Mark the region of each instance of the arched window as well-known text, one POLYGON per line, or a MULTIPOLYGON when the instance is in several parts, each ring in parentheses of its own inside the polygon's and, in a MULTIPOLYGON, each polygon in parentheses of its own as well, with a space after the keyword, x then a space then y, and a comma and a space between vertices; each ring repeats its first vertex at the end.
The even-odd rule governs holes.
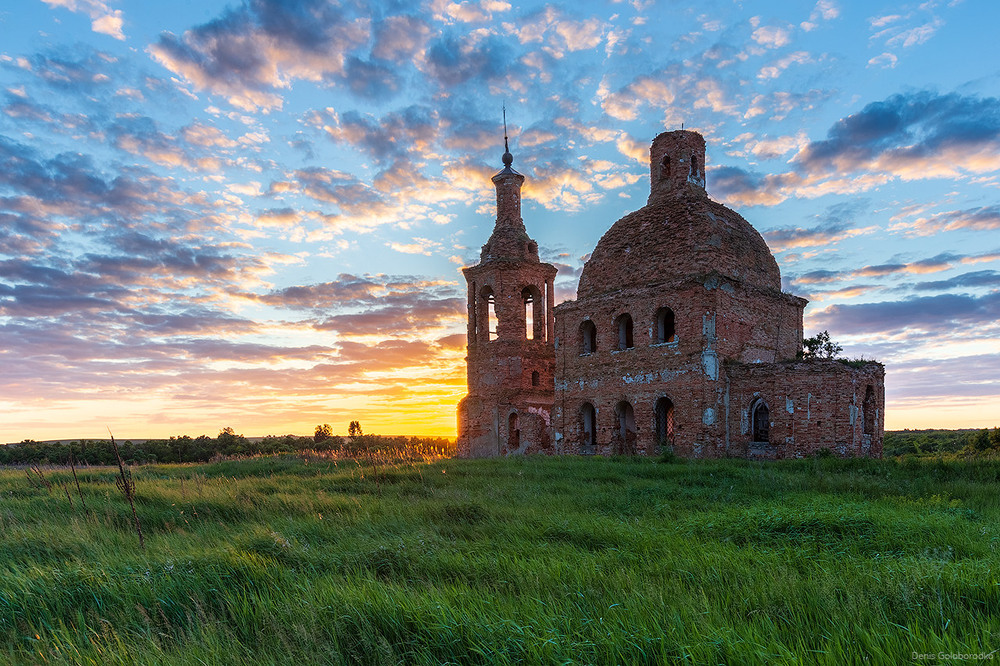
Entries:
POLYGON ((514 412, 509 415, 508 424, 508 450, 517 450, 520 446, 520 432, 518 426, 518 414, 514 412))
POLYGON ((671 400, 666 397, 662 397, 656 402, 655 409, 656 433, 657 444, 661 447, 673 447, 675 426, 674 417, 674 406, 671 400))
POLYGON ((478 304, 479 300, 477 296, 478 292, 476 282, 471 282, 470 301, 470 311, 469 315, 471 319, 470 325, 471 333, 471 342, 477 342, 480 328, 480 324, 478 314, 478 304))
POLYGON ((669 155, 665 154, 662 159, 660 165, 660 174, 659 176, 660 180, 670 179, 671 161, 669 155))
POLYGON ((545 337, 545 331, 544 300, 541 291, 537 288, 533 286, 527 286, 522 289, 521 295, 524 306, 524 315, 525 335, 526 339, 531 340, 537 339, 542 341, 545 337))
POLYGON ((690 172, 692 177, 696 179, 700 178, 699 173, 698 157, 692 153, 690 160, 690 172))
POLYGON ((539 386, 540 382, 540 376, 538 371, 533 371, 531 374, 531 386, 535 387, 539 386))
POLYGON ((632 348, 634 347, 633 334, 633 321, 631 316, 627 313, 619 316, 616 320, 616 327, 618 331, 618 349, 621 350, 632 348))
POLYGON ((769 443, 769 429, 770 425, 769 410, 763 399, 758 398, 752 405, 751 410, 751 427, 752 441, 756 443, 769 443))
POLYGON ((673 342, 676 338, 675 323, 675 319, 673 311, 667 307, 662 307, 657 312, 657 343, 673 342))
POLYGON ((524 308, 524 323, 525 337, 528 341, 534 339, 534 330, 535 310, 536 300, 530 287, 525 287, 522 291, 521 295, 524 308))
POLYGON ((872 385, 867 385, 863 406, 863 434, 872 436, 875 432, 876 410, 874 391, 872 385))
POLYGON ((589 354, 596 351, 597 341, 596 326, 593 321, 588 319, 582 322, 580 329, 580 344, 581 354, 589 354))
POLYGON ((581 405, 580 412, 581 442, 581 446, 586 447, 594 447, 596 444, 596 412, 594 407, 590 402, 586 402, 581 405))
POLYGON ((493 291, 489 286, 484 286, 481 293, 481 298, 485 305, 484 309, 486 317, 485 325, 488 335, 486 340, 491 341, 498 339, 498 321, 496 309, 496 301, 493 291))
POLYGON ((616 406, 615 410, 618 421, 618 430, 617 434, 618 444, 616 453, 629 454, 635 454, 636 429, 633 406, 627 401, 621 401, 616 406))

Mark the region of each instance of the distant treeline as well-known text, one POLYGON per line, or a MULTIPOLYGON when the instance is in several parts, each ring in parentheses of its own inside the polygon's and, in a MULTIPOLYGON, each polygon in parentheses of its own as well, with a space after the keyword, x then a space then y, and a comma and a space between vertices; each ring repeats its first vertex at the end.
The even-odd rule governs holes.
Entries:
MULTIPOLYGON (((249 439, 226 428, 216 438, 203 435, 193 438, 186 435, 160 439, 151 439, 136 443, 127 440, 118 444, 123 460, 129 464, 160 463, 199 463, 221 458, 311 452, 338 452, 361 455, 376 451, 434 449, 449 455, 454 453, 455 444, 447 438, 364 435, 353 437, 332 436, 323 438, 288 435, 249 439)), ((884 456, 889 457, 909 455, 1000 453, 1000 428, 976 430, 916 430, 886 431, 884 442, 884 456)), ((69 464, 71 454, 77 465, 116 465, 117 460, 110 440, 86 440, 44 443, 27 440, 20 443, 0 447, 0 465, 69 464)))
POLYGON ((948 453, 963 453, 972 454, 989 451, 1000 451, 1000 428, 989 429, 939 430, 934 429, 918 430, 886 431, 884 439, 884 453, 886 457, 912 454, 917 455, 948 453))
MULTIPOLYGON (((312 452, 342 452, 362 455, 366 452, 401 450, 442 449, 452 454, 455 445, 446 438, 364 435, 353 437, 332 436, 323 438, 288 435, 249 439, 226 428, 216 438, 203 435, 193 438, 186 435, 160 439, 151 439, 136 443, 128 440, 117 443, 124 462, 130 464, 161 463, 198 463, 220 458, 312 452)), ((77 465, 116 465, 117 461, 111 440, 83 440, 67 442, 38 442, 27 440, 20 443, 0 447, 0 465, 69 464, 71 454, 77 465)))

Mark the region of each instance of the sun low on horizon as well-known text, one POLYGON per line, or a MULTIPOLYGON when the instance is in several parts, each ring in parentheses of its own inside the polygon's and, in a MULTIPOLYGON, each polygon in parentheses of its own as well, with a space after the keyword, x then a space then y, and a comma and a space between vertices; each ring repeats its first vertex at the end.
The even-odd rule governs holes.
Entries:
POLYGON ((557 266, 556 303, 572 298, 588 255, 614 221, 644 205, 649 191, 649 144, 656 134, 684 127, 705 135, 707 195, 739 212, 761 233, 779 264, 783 290, 807 298, 805 334, 827 331, 850 358, 877 359, 886 365, 886 429, 977 428, 1000 426, 1000 72, 992 33, 1000 5, 967 0, 913 2, 650 2, 510 3, 499 0, 361 3, 263 0, 169 3, 105 0, 24 0, 0 11, 0 442, 75 438, 198 436, 229 427, 248 436, 310 433, 325 422, 339 435, 356 419, 368 433, 455 436, 457 403, 465 393, 466 284, 460 268, 476 264, 496 218, 492 175, 503 168, 504 132, 524 182, 522 218, 544 261, 557 266))

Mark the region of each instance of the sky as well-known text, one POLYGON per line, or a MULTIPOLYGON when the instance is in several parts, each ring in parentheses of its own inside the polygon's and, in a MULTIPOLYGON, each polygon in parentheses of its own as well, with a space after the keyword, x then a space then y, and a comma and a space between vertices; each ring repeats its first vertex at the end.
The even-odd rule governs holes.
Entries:
POLYGON ((1000 67, 995 34, 1000 4, 992 0, 626 1, 516 4, 502 0, 406 2, 61 0, 0 0, 0 442, 105 436, 109 428, 120 438, 214 435, 225 426, 248 435, 308 433, 323 422, 342 435, 352 419, 373 433, 455 435, 455 406, 465 392, 465 285, 460 268, 475 263, 496 219, 491 175, 502 168, 504 105, 516 169, 525 175, 523 217, 545 260, 558 266, 557 300, 572 299, 587 254, 615 220, 646 203, 649 145, 655 134, 685 126, 706 136, 708 194, 739 212, 761 232, 780 264, 784 290, 806 298, 805 335, 828 330, 848 357, 877 359, 886 365, 886 429, 1000 426, 1000 67))

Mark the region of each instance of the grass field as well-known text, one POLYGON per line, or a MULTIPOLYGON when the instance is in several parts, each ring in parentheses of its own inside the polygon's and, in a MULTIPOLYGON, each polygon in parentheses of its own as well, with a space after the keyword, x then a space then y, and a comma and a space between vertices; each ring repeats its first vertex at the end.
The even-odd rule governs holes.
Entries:
POLYGON ((902 461, 822 459, 780 462, 528 458, 387 465, 289 457, 189 465, 133 467, 146 549, 140 549, 129 506, 115 487, 116 468, 80 470, 84 512, 69 469, 43 469, 50 491, 18 469, 0 470, 0 661, 17 663, 174 664, 618 663, 763 664, 861 664, 950 663, 949 655, 987 654, 1000 648, 1000 461, 902 461))

